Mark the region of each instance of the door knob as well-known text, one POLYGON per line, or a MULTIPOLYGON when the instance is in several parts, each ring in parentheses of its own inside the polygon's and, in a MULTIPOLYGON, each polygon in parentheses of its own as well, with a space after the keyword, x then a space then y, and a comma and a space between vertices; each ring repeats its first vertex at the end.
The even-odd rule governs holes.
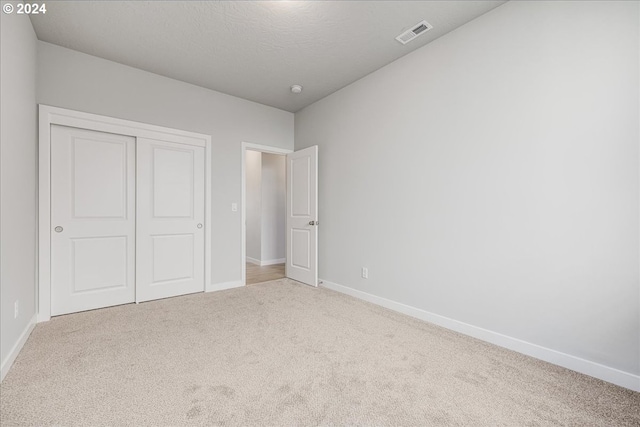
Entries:
POLYGON ((319 223, 318 221, 311 221, 310 220, 309 225, 313 226, 316 225, 316 226, 320 224, 319 223))
POLYGON ((200 229, 204 226, 202 225, 204 224, 200 223, 198 225, 197 223, 197 228, 200 229))
POLYGON ((63 231, 63 227, 60 226, 56 226, 54 229, 55 232, 59 233, 63 231))

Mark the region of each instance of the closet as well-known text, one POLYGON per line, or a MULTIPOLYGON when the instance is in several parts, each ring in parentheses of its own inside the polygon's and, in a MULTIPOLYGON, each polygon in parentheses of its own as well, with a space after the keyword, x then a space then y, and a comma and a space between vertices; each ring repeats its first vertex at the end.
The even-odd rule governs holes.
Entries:
MULTIPOLYGON (((135 302, 140 302, 205 291, 206 189, 206 141, 198 138, 159 132, 146 132, 151 137, 135 135, 145 132, 134 131, 115 133, 93 129, 50 123, 49 170, 50 207, 49 232, 50 264, 50 316, 58 315, 135 302)), ((48 303, 40 292, 40 305, 48 303)))

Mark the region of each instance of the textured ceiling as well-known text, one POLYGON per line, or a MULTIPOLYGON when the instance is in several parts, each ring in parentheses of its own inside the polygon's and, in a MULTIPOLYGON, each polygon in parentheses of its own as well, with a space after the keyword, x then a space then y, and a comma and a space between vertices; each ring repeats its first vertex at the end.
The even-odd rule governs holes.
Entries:
POLYGON ((48 1, 46 15, 32 15, 32 22, 40 40, 239 97, 294 112, 320 99, 500 5, 502 1, 172 1, 48 1), (404 46, 393 38, 423 19, 433 25, 433 29, 404 46), (292 84, 304 85, 304 91, 297 96, 288 90, 292 84))

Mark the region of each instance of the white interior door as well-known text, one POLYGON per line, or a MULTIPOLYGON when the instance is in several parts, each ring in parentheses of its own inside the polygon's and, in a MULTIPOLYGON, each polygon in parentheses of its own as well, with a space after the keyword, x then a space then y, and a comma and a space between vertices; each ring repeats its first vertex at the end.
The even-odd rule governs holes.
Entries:
POLYGON ((137 224, 136 228, 137 244, 136 298, 138 302, 204 291, 204 266, 205 168, 204 147, 137 138, 137 224))
POLYGON ((318 146, 313 146, 287 155, 287 250, 286 277, 314 286, 318 285, 317 258, 317 236, 318 218, 317 185, 317 160, 318 146))
POLYGON ((135 297, 135 138, 131 137, 60 126, 51 126, 51 135, 51 315, 57 315, 133 302, 135 297))

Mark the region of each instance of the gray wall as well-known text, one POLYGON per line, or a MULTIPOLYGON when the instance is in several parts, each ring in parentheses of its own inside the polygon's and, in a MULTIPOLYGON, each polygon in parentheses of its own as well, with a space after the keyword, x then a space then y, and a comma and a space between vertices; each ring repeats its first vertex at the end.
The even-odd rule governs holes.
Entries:
POLYGON ((267 153, 262 153, 262 218, 261 261, 272 261, 282 259, 286 257, 286 249, 285 245, 286 237, 286 219, 285 215, 286 207, 286 156, 267 153))
POLYGON ((319 144, 320 278, 633 374, 640 374, 639 195, 639 19, 637 2, 510 2, 295 114, 296 149, 319 144), (369 267, 369 280, 360 278, 360 267, 369 267))
POLYGON ((38 42, 38 103, 212 135, 212 214, 213 218, 212 237, 212 283, 234 282, 241 280, 243 262, 241 252, 241 205, 236 213, 231 211, 231 203, 241 203, 241 141, 289 149, 293 147, 293 114, 280 110, 171 79, 43 42, 38 42))
POLYGON ((245 195, 246 201, 246 256, 256 261, 261 261, 261 248, 262 218, 261 214, 262 206, 262 193, 261 189, 262 173, 262 152, 247 150, 245 157, 245 181, 246 191, 245 195))
POLYGON ((269 263, 286 257, 285 237, 286 233, 285 203, 286 185, 286 156, 247 150, 245 161, 246 209, 246 256, 256 261, 269 263))
POLYGON ((36 241, 36 181, 37 142, 36 138, 37 120, 36 93, 36 37, 28 16, 2 13, 0 18, 1 34, 1 71, 1 88, 0 185, 0 334, 0 359, 4 367, 7 357, 35 315, 36 241), (14 320, 14 304, 19 301, 19 315, 14 320))

